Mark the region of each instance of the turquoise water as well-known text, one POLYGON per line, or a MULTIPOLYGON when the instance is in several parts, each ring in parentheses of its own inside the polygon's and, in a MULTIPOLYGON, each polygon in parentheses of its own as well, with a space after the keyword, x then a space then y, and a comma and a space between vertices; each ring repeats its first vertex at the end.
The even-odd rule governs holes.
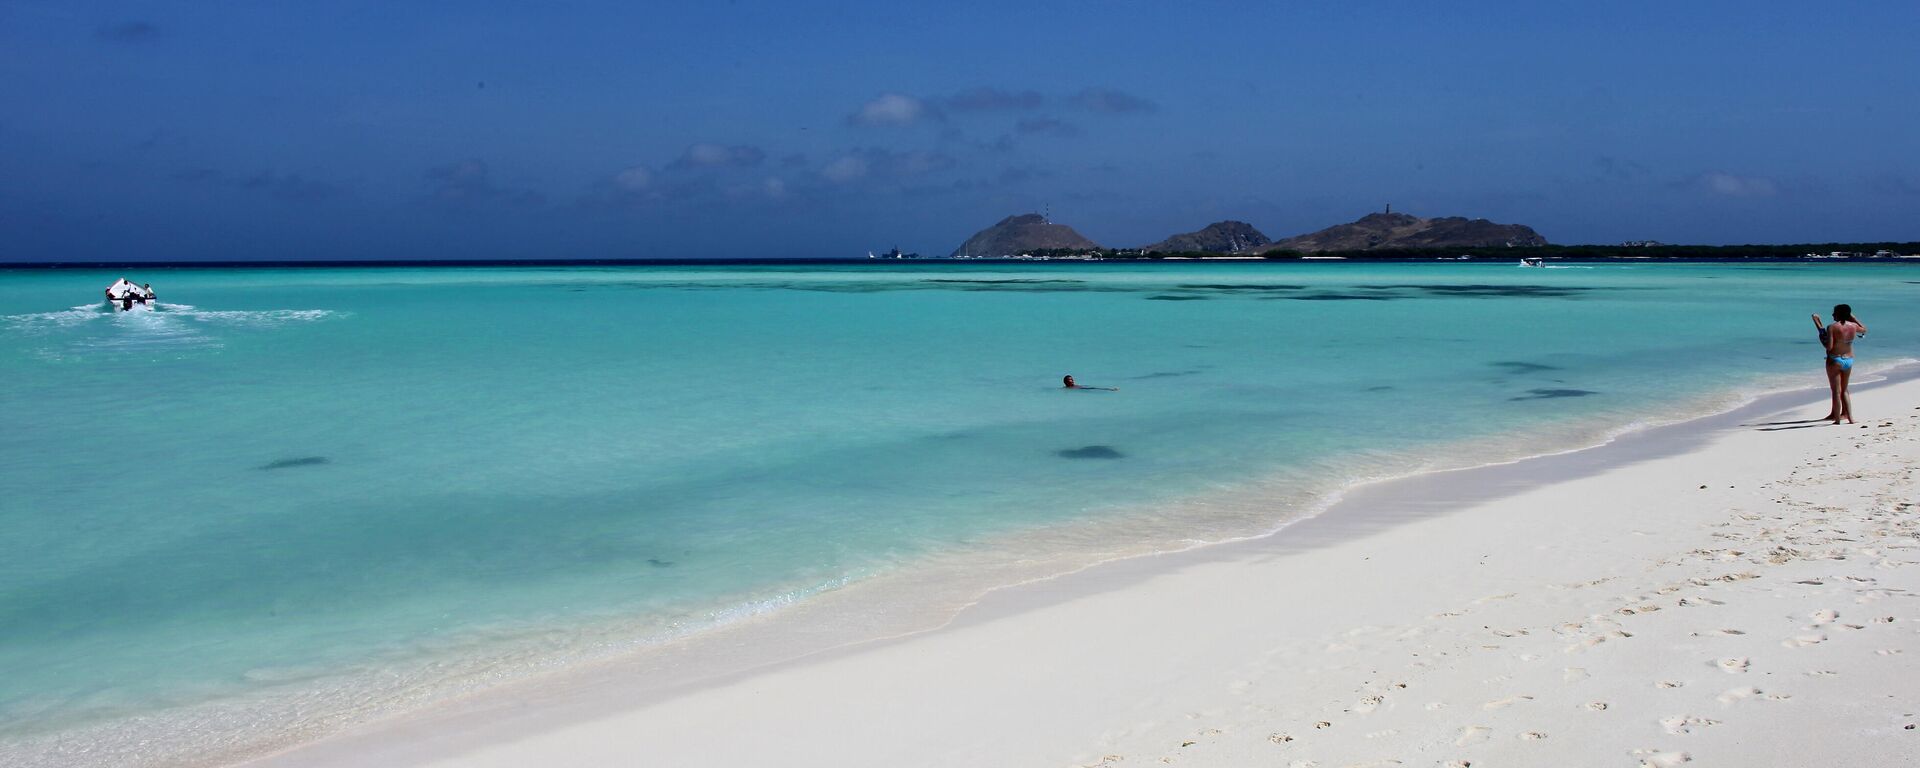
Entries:
POLYGON ((609 626, 644 640, 684 633, 951 552, 1016 540, 1090 550, 1125 549, 1114 535, 1209 539, 1258 532, 1299 511, 1288 503, 1220 508, 1178 503, 1251 485, 1327 490, 1344 478, 1387 474, 1509 437, 1625 424, 1791 376, 1821 383, 1809 314, 1849 300, 1874 331, 1859 349, 1862 366, 1920 356, 1920 269, 1905 265, 1602 265, 1526 270, 1503 264, 1038 263, 746 267, 124 270, 160 291, 160 311, 120 314, 86 303, 120 272, 0 270, 0 738, 0 755, 31 761, 62 739, 138 741, 155 729, 226 747, 291 724, 167 718, 221 701, 300 700, 299 717, 321 720, 430 686, 435 665, 606 641, 609 626), (1120 392, 1063 392, 1061 374, 1120 392), (1101 527, 1120 517, 1152 525, 1101 527))

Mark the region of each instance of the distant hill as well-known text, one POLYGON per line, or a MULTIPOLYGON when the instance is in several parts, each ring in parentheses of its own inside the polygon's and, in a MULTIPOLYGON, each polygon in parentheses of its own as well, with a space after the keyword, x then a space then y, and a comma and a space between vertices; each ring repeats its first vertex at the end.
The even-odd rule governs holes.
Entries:
POLYGON ((1166 253, 1195 252, 1229 253, 1257 248, 1273 241, 1248 223, 1230 220, 1213 223, 1198 231, 1174 235, 1161 242, 1142 247, 1141 251, 1166 253))
POLYGON ((1256 253, 1277 250, 1309 252, 1460 247, 1525 246, 1547 246, 1547 240, 1528 226, 1515 224, 1499 224, 1483 219, 1467 219, 1462 217, 1422 218, 1402 213, 1373 213, 1353 222, 1282 240, 1248 250, 1256 253))
POLYGON ((1049 222, 1040 214, 1027 214, 1007 217, 998 223, 975 234, 953 252, 952 256, 989 257, 1017 256, 1025 253, 1051 249, 1094 250, 1102 247, 1067 226, 1049 222))

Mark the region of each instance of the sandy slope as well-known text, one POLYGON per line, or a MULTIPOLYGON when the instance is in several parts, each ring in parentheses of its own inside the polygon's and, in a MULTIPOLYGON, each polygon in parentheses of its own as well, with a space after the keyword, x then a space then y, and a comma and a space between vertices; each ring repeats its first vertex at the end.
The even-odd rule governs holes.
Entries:
POLYGON ((1920 380, 1861 394, 1860 411, 1886 416, 1855 427, 1803 427, 1751 412, 1743 422, 1690 425, 1696 445, 1676 455, 1578 470, 1579 456, 1390 486, 1344 506, 1397 506, 1415 513, 1371 525, 1346 508, 1268 540, 1192 555, 1132 561, 994 595, 946 629, 769 670, 639 708, 610 707, 597 717, 556 724, 521 713, 505 720, 448 722, 325 743, 264 761, 270 765, 643 766, 1195 766, 1920 765, 1920 445, 1920 380), (1488 488, 1556 470, 1570 479, 1502 496, 1488 488))

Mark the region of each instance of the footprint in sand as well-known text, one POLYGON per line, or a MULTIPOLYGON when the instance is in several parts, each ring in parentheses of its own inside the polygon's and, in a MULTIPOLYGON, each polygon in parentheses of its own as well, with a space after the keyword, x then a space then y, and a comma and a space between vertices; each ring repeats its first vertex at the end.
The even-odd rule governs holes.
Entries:
POLYGON ((1547 738, 1546 734, 1542 732, 1532 731, 1528 731, 1519 735, 1520 740, 1532 741, 1543 740, 1547 738))
POLYGON ((1691 761, 1691 757, 1688 753, 1642 749, 1633 751, 1633 756, 1640 759, 1642 768, 1672 768, 1691 761))
POLYGON ((1377 695, 1371 695, 1363 698, 1356 703, 1349 711, 1363 714, 1370 713, 1376 710, 1383 701, 1382 697, 1377 695))
POLYGON ((1721 659, 1715 663, 1722 671, 1732 674, 1745 673, 1750 666, 1750 660, 1745 657, 1731 657, 1721 659))
POLYGON ((1470 744, 1482 743, 1490 740, 1491 728, 1483 726, 1466 726, 1454 742, 1455 746, 1466 746, 1470 744))
POLYGON ((1595 636, 1586 638, 1576 643, 1564 647, 1563 651, 1566 653, 1572 653, 1599 645, 1608 639, 1604 636, 1595 636))
POLYGON ((1683 735, 1691 732, 1692 728, 1716 725, 1721 721, 1687 715, 1681 715, 1663 719, 1659 721, 1669 734, 1676 735, 1683 735))
POLYGON ((1497 700, 1488 702, 1483 705, 1483 710, 1494 710, 1501 709, 1516 704, 1533 700, 1533 696, 1521 695, 1516 695, 1497 700))
POLYGON ((1661 680, 1656 683, 1656 687, 1663 689, 1673 689, 1683 687, 1686 683, 1682 681, 1661 680))
POLYGON ((1599 711, 1606 711, 1609 707, 1609 703, 1598 701, 1594 701, 1585 705, 1587 709, 1598 712, 1599 711))
POLYGON ((1762 692, 1758 689, 1753 687, 1743 687, 1726 690, 1715 699, 1722 704, 1729 704, 1755 697, 1761 696, 1762 692))
POLYGON ((1810 617, 1815 625, 1826 624, 1831 623, 1838 618, 1838 612, 1832 609, 1825 609, 1814 612, 1810 617))
POLYGON ((1812 633, 1796 636, 1782 641, 1781 646, 1791 648, 1799 648, 1817 644, 1823 642, 1827 639, 1824 634, 1812 633))
POLYGON ((1471 768, 1472 764, 1470 761, 1462 760, 1451 760, 1443 763, 1442 768, 1471 768))

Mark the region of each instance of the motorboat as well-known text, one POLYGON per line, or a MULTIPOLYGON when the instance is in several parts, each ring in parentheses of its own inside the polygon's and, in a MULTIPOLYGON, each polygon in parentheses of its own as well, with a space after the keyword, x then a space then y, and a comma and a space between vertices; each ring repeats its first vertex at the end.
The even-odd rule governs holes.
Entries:
POLYGON ((1526 257, 1521 259, 1519 266, 1526 267, 1544 267, 1544 260, 1539 257, 1526 257))
POLYGON ((122 277, 105 289, 106 302, 111 311, 152 311, 157 303, 155 294, 150 285, 137 285, 122 277))

